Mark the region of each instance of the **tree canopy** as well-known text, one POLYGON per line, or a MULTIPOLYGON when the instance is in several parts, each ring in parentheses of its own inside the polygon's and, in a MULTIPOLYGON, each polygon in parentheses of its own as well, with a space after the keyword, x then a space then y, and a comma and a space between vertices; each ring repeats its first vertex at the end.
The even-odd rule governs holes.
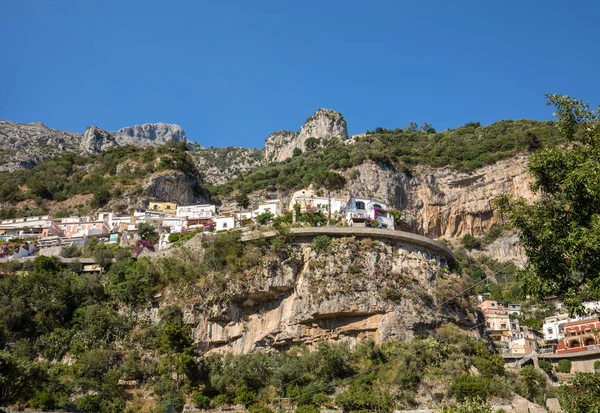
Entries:
POLYGON ((539 193, 539 200, 530 204, 524 198, 514 199, 504 196, 496 200, 500 212, 506 214, 510 223, 520 230, 520 239, 529 259, 527 266, 519 278, 521 289, 524 294, 540 298, 555 295, 563 298, 570 311, 579 313, 583 311, 582 300, 600 299, 600 110, 591 110, 587 103, 564 95, 547 95, 548 104, 556 107, 557 128, 568 143, 562 146, 545 148, 533 153, 529 160, 529 171, 533 178, 532 189, 539 193))

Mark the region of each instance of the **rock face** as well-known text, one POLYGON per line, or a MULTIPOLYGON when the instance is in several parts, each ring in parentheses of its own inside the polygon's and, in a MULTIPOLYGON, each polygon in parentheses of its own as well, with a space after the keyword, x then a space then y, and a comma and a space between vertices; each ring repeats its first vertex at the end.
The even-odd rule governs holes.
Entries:
POLYGON ((225 148, 196 148, 191 154, 198 168, 203 174, 204 181, 210 184, 217 185, 225 184, 230 179, 241 173, 251 170, 263 164, 264 155, 262 150, 252 148, 230 147, 225 148))
POLYGON ((37 162, 50 157, 57 156, 65 152, 72 151, 79 151, 79 142, 81 138, 79 134, 52 129, 41 123, 22 124, 5 121, 0 121, 0 170, 6 170, 11 171, 33 166, 37 162))
POLYGON ((86 130, 82 137, 81 144, 81 148, 84 153, 89 154, 96 154, 102 151, 118 145, 114 137, 110 133, 99 128, 95 126, 89 126, 86 130))
POLYGON ((184 319, 192 326, 194 339, 203 351, 231 351, 237 353, 246 353, 262 349, 285 349, 297 344, 311 345, 321 340, 348 342, 354 344, 365 339, 381 342, 393 339, 403 340, 428 333, 449 319, 468 328, 477 324, 472 302, 450 302, 438 308, 436 302, 445 302, 445 297, 438 295, 436 287, 439 276, 450 282, 450 276, 442 275, 445 262, 440 256, 421 250, 415 246, 388 241, 358 240, 349 237, 333 240, 329 251, 318 254, 310 249, 310 239, 297 240, 285 256, 270 254, 263 259, 261 264, 220 283, 222 290, 206 289, 187 302, 184 319))
POLYGON ((187 141, 185 132, 179 125, 171 124, 161 123, 138 125, 124 128, 112 133, 119 145, 131 144, 145 146, 152 144, 163 144, 170 141, 183 142, 187 141))
POLYGON ((97 153, 108 148, 130 144, 141 146, 156 144, 163 144, 169 141, 175 141, 186 142, 185 132, 180 126, 162 123, 128 127, 111 133, 94 126, 88 127, 83 135, 70 132, 65 132, 50 128, 40 123, 21 124, 7 121, 0 121, 0 170, 14 170, 29 167, 45 159, 60 155, 66 152, 75 152, 88 155, 97 153))
POLYGON ((180 171, 165 171, 156 173, 147 180, 144 185, 142 195, 148 197, 160 200, 166 200, 173 201, 181 205, 188 205, 197 201, 206 202, 206 198, 200 198, 194 194, 194 189, 199 182, 193 180, 180 171))
POLYGON ((294 149, 298 148, 303 151, 306 150, 305 143, 311 136, 320 139, 328 139, 333 137, 348 138, 347 125, 345 120, 341 114, 335 111, 328 109, 319 109, 310 117, 306 121, 298 133, 296 133, 286 130, 276 132, 272 134, 266 139, 264 151, 266 161, 271 162, 282 161, 292 156, 294 149))
MULTIPOLYGON (((392 169, 379 167, 373 163, 365 163, 355 168, 357 177, 349 180, 348 189, 352 192, 370 196, 387 202, 404 212, 405 229, 431 237, 459 238, 466 234, 477 236, 483 235, 493 225, 501 222, 501 218, 493 208, 492 203, 495 198, 503 193, 535 200, 536 195, 530 191, 531 179, 527 172, 527 159, 524 154, 513 158, 500 161, 495 164, 480 168, 471 173, 465 173, 446 168, 435 169, 423 166, 417 167, 411 174, 399 173, 392 169)), ((352 171, 347 171, 348 177, 352 176, 352 171)))

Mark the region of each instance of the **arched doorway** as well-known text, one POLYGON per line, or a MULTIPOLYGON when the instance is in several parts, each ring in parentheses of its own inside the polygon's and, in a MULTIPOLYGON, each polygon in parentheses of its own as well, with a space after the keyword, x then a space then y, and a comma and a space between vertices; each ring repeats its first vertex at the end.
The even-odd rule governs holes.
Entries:
POLYGON ((587 346, 595 345, 596 343, 594 339, 595 338, 589 337, 584 340, 584 345, 587 346))
POLYGON ((578 340, 571 340, 569 343, 569 348, 576 348, 581 346, 578 340))

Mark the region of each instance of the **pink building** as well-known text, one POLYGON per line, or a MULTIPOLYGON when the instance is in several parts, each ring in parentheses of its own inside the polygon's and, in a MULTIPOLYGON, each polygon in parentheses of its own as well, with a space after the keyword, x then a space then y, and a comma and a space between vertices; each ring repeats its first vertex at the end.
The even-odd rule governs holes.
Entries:
POLYGON ((79 221, 77 222, 65 222, 61 224, 62 231, 67 238, 87 236, 90 235, 107 235, 110 233, 110 229, 105 221, 79 221))
POLYGON ((503 305, 494 300, 487 300, 478 305, 478 306, 484 314, 506 314, 506 311, 503 305))
POLYGON ((591 349, 597 349, 600 337, 600 321, 597 316, 595 318, 570 322, 563 325, 564 329, 565 337, 559 341, 556 353, 570 353, 584 351, 591 349))
POLYGON ((54 221, 50 220, 47 220, 42 227, 41 238, 45 238, 54 236, 63 237, 64 235, 62 230, 54 221))

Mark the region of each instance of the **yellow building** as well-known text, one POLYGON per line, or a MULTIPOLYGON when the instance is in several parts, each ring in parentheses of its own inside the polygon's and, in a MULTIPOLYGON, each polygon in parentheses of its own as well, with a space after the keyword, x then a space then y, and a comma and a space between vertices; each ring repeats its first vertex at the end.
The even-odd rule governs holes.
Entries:
POLYGON ((175 203, 169 202, 149 202, 149 207, 147 208, 151 211, 155 211, 162 212, 169 214, 176 214, 177 206, 175 203))

